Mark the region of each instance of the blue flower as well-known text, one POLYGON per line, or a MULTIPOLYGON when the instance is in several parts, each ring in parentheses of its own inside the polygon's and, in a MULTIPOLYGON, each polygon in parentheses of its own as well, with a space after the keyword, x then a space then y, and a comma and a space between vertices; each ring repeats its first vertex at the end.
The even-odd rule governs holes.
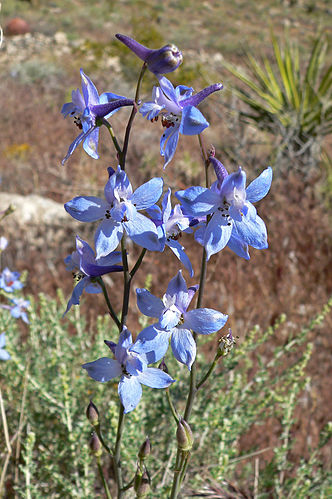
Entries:
POLYGON ((195 236, 198 241, 205 247, 207 254, 207 260, 214 254, 220 251, 227 245, 237 254, 249 260, 248 245, 258 249, 268 248, 266 227, 263 220, 258 216, 255 208, 252 203, 260 200, 268 193, 272 180, 272 168, 268 166, 246 189, 246 175, 240 166, 236 173, 229 174, 219 162, 214 164, 217 175, 217 180, 209 189, 201 187, 191 187, 175 194, 182 204, 184 212, 190 216, 195 217, 199 220, 210 215, 207 225, 198 229, 195 236))
POLYGON ((166 129, 161 138, 160 143, 160 154, 165 157, 164 169, 172 159, 178 143, 179 134, 190 135, 197 135, 210 125, 196 106, 212 93, 222 89, 222 84, 218 83, 208 87, 193 96, 193 88, 181 85, 174 88, 171 82, 165 77, 161 77, 159 80, 160 87, 154 87, 152 97, 154 101, 145 103, 140 107, 140 112, 150 120, 156 120, 159 114, 162 113, 162 124, 166 129))
POLYGON ((148 367, 149 363, 154 362, 155 356, 153 352, 143 352, 138 345, 132 343, 132 336, 128 329, 125 327, 120 335, 118 344, 109 341, 105 341, 114 355, 115 359, 104 357, 92 362, 84 364, 82 367, 87 370, 89 376, 95 380, 101 382, 107 382, 116 377, 120 376, 120 381, 118 387, 118 391, 121 402, 124 408, 124 412, 127 413, 135 409, 141 399, 142 393, 142 389, 141 384, 154 388, 165 388, 171 385, 175 380, 163 371, 159 369, 148 367))
POLYGON ((72 91, 72 101, 63 105, 61 112, 66 118, 69 115, 73 117, 75 123, 82 131, 70 146, 66 155, 62 162, 63 165, 74 151, 79 144, 83 141, 83 148, 92 158, 97 159, 99 158, 97 150, 99 135, 99 128, 102 123, 103 118, 107 119, 117 111, 120 107, 133 105, 134 101, 118 95, 110 93, 104 93, 99 96, 98 92, 94 84, 85 74, 82 69, 80 70, 82 81, 82 95, 79 89, 72 91))
POLYGON ((176 359, 187 366, 189 370, 196 357, 196 344, 192 335, 191 330, 197 333, 206 335, 216 332, 224 326, 228 318, 228 316, 210 308, 200 308, 192 310, 188 312, 187 309, 198 287, 197 285, 188 288, 180 270, 176 276, 170 282, 166 292, 162 300, 151 294, 148 290, 139 288, 136 290, 137 296, 137 304, 140 311, 145 315, 159 319, 158 323, 148 327, 139 333, 135 344, 139 346, 143 351, 149 351, 153 350, 158 351, 158 354, 164 356, 167 350, 170 336, 171 338, 171 345, 173 353, 176 359))
POLYGON ((118 245, 122 238, 124 231, 137 244, 151 251, 160 251, 160 245, 157 229, 154 223, 144 215, 140 214, 137 210, 144 210, 154 205, 159 199, 162 193, 163 183, 162 178, 154 178, 142 185, 134 192, 126 174, 119 166, 116 172, 110 168, 110 176, 104 190, 106 200, 92 196, 85 196, 77 197, 65 204, 66 211, 74 218, 83 222, 92 222, 101 220, 95 235, 95 246, 98 259, 111 253, 118 245))
POLYGON ((74 289, 71 297, 68 302, 64 316, 69 311, 72 305, 79 305, 80 297, 84 290, 88 293, 100 293, 102 290, 100 284, 96 282, 96 278, 102 275, 113 272, 119 272, 123 270, 123 267, 115 264, 121 262, 121 252, 113 252, 109 255, 98 260, 95 257, 92 249, 87 242, 76 236, 76 250, 72 254, 65 258, 66 269, 73 272, 73 275, 77 283, 74 289), (74 271, 78 268, 78 272, 74 271))
POLYGON ((11 271, 6 267, 2 272, 0 275, 0 288, 7 292, 12 292, 23 288, 23 283, 19 281, 20 273, 18 272, 13 272, 11 271))
POLYGON ((179 204, 175 205, 173 210, 171 206, 171 190, 170 187, 165 194, 162 203, 162 211, 157 205, 147 210, 148 213, 158 229, 159 237, 161 244, 161 251, 164 250, 165 245, 169 247, 189 272, 190 276, 192 277, 194 273, 189 258, 185 252, 185 250, 178 240, 181 236, 183 231, 188 230, 189 228, 191 218, 184 215, 182 212, 179 204))
POLYGON ((5 332, 4 332, 0 334, 0 360, 1 360, 5 361, 10 359, 11 358, 9 353, 4 348, 6 343, 5 336, 5 332))
POLYGON ((5 306, 1 306, 4 308, 9 308, 12 317, 17 318, 21 318, 24 322, 28 324, 29 322, 25 309, 26 309, 30 306, 30 302, 27 300, 22 299, 24 298, 12 298, 11 301, 13 305, 9 307, 5 306))
POLYGON ((148 69, 152 72, 157 75, 168 73, 176 70, 183 60, 181 51, 173 44, 168 44, 159 49, 150 49, 144 46, 135 40, 125 35, 119 34, 114 35, 139 57, 143 61, 147 64, 148 69))

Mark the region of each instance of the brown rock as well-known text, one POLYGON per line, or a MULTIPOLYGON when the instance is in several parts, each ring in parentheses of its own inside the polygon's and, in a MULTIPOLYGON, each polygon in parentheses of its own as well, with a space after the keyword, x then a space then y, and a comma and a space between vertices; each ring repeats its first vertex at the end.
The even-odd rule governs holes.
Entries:
POLYGON ((4 32, 6 36, 11 36, 22 35, 30 32, 30 27, 26 21, 21 18, 17 17, 10 20, 5 27, 4 32))

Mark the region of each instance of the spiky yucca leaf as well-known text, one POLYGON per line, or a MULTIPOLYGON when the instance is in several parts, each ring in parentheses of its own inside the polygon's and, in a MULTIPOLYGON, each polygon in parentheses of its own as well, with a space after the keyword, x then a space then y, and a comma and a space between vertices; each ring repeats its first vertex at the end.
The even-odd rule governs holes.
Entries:
POLYGON ((322 138, 332 131, 332 65, 326 66, 326 57, 328 46, 325 35, 321 33, 313 42, 307 64, 300 63, 299 48, 297 44, 292 44, 286 34, 283 50, 273 32, 271 36, 274 58, 271 62, 265 57, 261 63, 252 54, 247 54, 246 64, 250 75, 229 63, 225 62, 225 67, 244 84, 233 89, 235 94, 248 105, 249 109, 241 112, 242 117, 259 128, 274 133, 280 133, 287 149, 298 150, 302 148, 308 153, 308 148, 304 147, 307 143, 320 143, 322 138))

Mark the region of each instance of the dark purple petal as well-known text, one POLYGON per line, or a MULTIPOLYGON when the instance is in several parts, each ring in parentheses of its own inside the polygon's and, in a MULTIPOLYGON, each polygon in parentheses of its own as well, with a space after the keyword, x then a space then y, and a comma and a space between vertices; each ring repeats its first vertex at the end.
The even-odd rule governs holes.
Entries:
POLYGON ((220 90, 224 87, 221 83, 217 83, 207 87, 196 94, 188 98, 181 101, 180 100, 180 104, 182 108, 189 105, 197 107, 203 99, 204 100, 207 97, 212 93, 220 90))
POLYGON ((99 104, 90 106, 90 110, 92 114, 96 117, 100 117, 101 118, 114 111, 114 110, 124 106, 130 106, 134 105, 135 101, 131 99, 120 99, 115 101, 103 104, 99 104))

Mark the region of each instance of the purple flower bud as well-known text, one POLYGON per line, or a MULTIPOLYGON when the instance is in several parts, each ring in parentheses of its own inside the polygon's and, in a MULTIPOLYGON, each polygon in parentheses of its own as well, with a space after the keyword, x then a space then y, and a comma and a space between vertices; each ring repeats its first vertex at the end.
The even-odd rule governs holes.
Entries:
POLYGON ((138 453, 138 457, 142 460, 143 460, 150 455, 151 450, 151 446, 149 438, 147 437, 143 444, 142 444, 138 453))
POLYGON ((97 408, 94 403, 90 400, 90 402, 86 410, 86 414, 87 418, 91 424, 91 425, 95 426, 99 424, 99 412, 97 408))
POLYGON ((191 450, 193 443, 193 437, 191 429, 188 423, 182 418, 179 421, 179 422, 177 430, 176 435, 177 440, 179 449, 184 452, 187 452, 191 450))
POLYGON ((219 183, 219 185, 220 187, 223 182, 223 181, 228 175, 228 173, 226 169, 222 163, 212 155, 210 155, 209 158, 210 164, 211 162, 213 166, 219 183))
POLYGON ((114 35, 131 50, 142 60, 147 64, 148 69, 156 75, 169 73, 177 69, 183 60, 181 51, 176 46, 172 44, 165 45, 164 47, 155 50, 147 48, 135 40, 125 35, 119 34, 114 35))
POLYGON ((89 442, 89 446, 92 454, 96 457, 100 457, 102 453, 102 448, 101 443, 96 433, 94 431, 89 442))

